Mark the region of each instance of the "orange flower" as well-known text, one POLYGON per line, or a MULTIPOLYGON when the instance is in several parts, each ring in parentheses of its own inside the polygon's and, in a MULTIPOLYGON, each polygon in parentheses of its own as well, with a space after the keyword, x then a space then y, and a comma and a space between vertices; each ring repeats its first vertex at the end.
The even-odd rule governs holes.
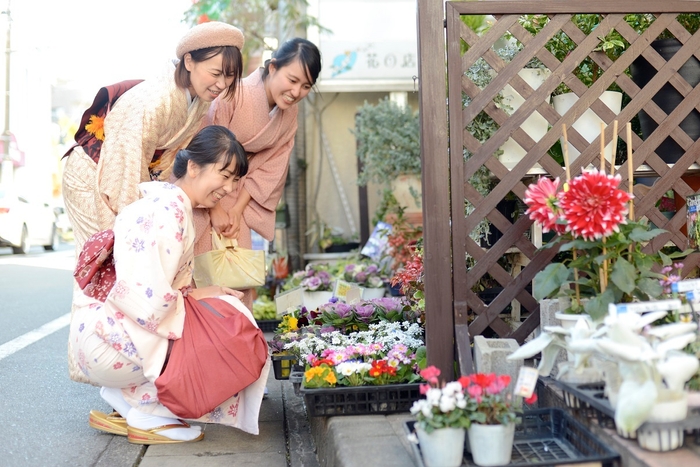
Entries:
POLYGON ((85 130, 96 137, 99 141, 104 141, 105 138, 104 133, 104 118, 96 115, 92 115, 89 120, 88 124, 85 125, 85 130))
POLYGON ((207 14, 201 14, 198 19, 197 24, 201 24, 206 23, 211 21, 207 14))

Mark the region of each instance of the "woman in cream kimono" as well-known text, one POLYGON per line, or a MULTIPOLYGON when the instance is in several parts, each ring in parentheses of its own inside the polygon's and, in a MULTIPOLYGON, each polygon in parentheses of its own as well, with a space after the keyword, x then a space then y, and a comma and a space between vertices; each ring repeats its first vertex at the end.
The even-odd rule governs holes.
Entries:
MULTIPOLYGON (((117 217, 114 227, 114 258, 116 281, 105 301, 82 293, 76 297, 76 308, 70 329, 70 340, 80 369, 91 383, 102 386, 101 394, 122 416, 121 420, 96 411, 90 413, 90 425, 103 431, 127 436, 130 442, 138 444, 160 444, 200 440, 204 436, 200 429, 180 420, 166 407, 159 402, 155 383, 166 361, 169 340, 181 339, 185 315, 183 292, 196 299, 218 297, 231 303, 255 326, 254 318, 236 297, 237 292, 231 289, 215 286, 189 290, 192 276, 194 233, 192 210, 195 205, 212 207, 226 194, 233 190, 238 179, 248 171, 245 153, 229 129, 219 126, 211 126, 202 130, 185 149, 178 151, 174 168, 175 184, 155 181, 138 185, 144 197, 124 208, 117 217)), ((258 434, 258 415, 270 364, 268 359, 259 379, 201 418, 200 421, 230 425, 252 434, 258 434)))
MULTIPOLYGON (((229 238, 237 238, 240 247, 252 248, 251 228, 268 240, 273 240, 275 225, 275 210, 283 192, 297 125, 298 103, 306 97, 315 83, 321 70, 321 59, 319 49, 306 39, 296 38, 283 43, 264 67, 257 70, 243 80, 235 99, 227 100, 221 97, 215 100, 207 116, 206 123, 226 126, 232 130, 249 155, 249 171, 239 184, 236 191, 223 199, 216 208, 194 210, 196 232, 195 255, 212 250, 211 235, 212 228, 229 238)), ((247 290, 242 301, 252 308, 252 292, 247 290)))
MULTIPOLYGON (((212 101, 221 93, 235 93, 242 71, 241 49, 244 41, 241 31, 230 25, 219 22, 209 22, 194 27, 181 39, 176 49, 177 62, 168 64, 159 77, 139 83, 122 94, 106 115, 103 128, 91 126, 86 128, 102 143, 98 154, 88 155, 90 148, 77 145, 68 156, 63 175, 63 195, 67 213, 74 229, 76 252, 81 251, 83 244, 92 234, 112 227, 116 216, 127 206, 141 197, 137 184, 153 179, 151 166, 155 152, 173 153, 178 148, 186 146, 196 132, 212 101)), ((77 369, 69 351, 69 375, 74 380, 84 382, 84 378, 77 369)))

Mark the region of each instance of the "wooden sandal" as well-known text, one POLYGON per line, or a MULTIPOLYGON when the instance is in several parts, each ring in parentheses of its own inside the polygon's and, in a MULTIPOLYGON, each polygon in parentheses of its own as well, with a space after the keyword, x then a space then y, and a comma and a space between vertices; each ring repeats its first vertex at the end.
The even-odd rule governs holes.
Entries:
POLYGON ((204 431, 197 438, 187 441, 174 440, 165 436, 158 434, 158 432, 176 428, 189 428, 190 425, 183 422, 183 424, 170 424, 157 427, 148 430, 135 428, 127 425, 127 433, 128 441, 133 444, 153 445, 158 444, 170 444, 200 441, 204 436, 204 431))
POLYGON ((110 414, 106 414, 100 411, 95 410, 91 410, 89 416, 89 426, 98 430, 108 433, 121 436, 127 436, 127 422, 119 413, 115 411, 110 414))

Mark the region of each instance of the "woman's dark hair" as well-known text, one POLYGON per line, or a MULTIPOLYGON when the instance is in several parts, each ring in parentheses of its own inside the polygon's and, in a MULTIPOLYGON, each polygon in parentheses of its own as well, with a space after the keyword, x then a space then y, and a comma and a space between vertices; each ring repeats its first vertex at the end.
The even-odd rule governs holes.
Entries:
POLYGON ((265 80, 269 74, 269 69, 270 63, 274 63, 275 67, 278 69, 282 68, 291 63, 298 58, 304 67, 307 79, 312 85, 315 84, 321 70, 321 57, 320 52, 316 45, 306 39, 300 38, 293 38, 283 43, 273 54, 271 59, 266 61, 262 75, 262 79, 265 80))
MULTIPOLYGON (((194 50, 189 53, 195 63, 202 62, 222 53, 223 58, 222 62, 224 75, 235 78, 225 94, 225 99, 229 100, 232 99, 242 76, 242 56, 240 51, 237 47, 231 46, 218 46, 194 50)), ((186 69, 184 57, 176 66, 175 75, 175 81, 178 87, 186 89, 191 85, 190 72, 186 69)))
POLYGON ((242 177, 248 172, 248 162, 245 151, 234 135, 227 127, 215 125, 205 127, 197 133, 185 149, 180 149, 176 155, 172 174, 179 179, 187 173, 187 165, 190 160, 201 167, 212 164, 223 163, 223 168, 228 168, 234 158, 236 163, 233 176, 242 177))

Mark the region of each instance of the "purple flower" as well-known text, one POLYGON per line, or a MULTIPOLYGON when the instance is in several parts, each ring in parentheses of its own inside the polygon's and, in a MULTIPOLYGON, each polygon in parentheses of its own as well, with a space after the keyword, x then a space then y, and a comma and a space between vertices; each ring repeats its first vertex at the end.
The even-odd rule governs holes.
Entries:
POLYGON ((344 270, 346 273, 350 273, 351 272, 355 269, 355 265, 353 264, 349 264, 347 265, 346 265, 344 270))
POLYGON ((317 277, 308 277, 302 281, 301 285, 312 291, 317 290, 322 284, 322 280, 317 277))
POLYGON ((356 282, 360 283, 364 283, 367 279, 367 273, 365 272, 359 272, 355 277, 356 282))
POLYGON ((329 303, 337 303, 339 301, 338 297, 333 296, 329 301, 329 303))
POLYGON ((362 305, 357 307, 356 306, 355 311, 358 316, 362 318, 368 318, 372 316, 374 312, 374 307, 371 305, 362 305))
POLYGON ((374 274, 378 272, 378 268, 376 265, 372 264, 367 267, 366 272, 368 274, 374 274))
POLYGON ((325 325, 321 327, 320 332, 323 333, 330 333, 336 331, 336 330, 337 329, 330 325, 325 325))
POLYGON ((352 311, 352 307, 344 303, 337 303, 335 310, 336 315, 340 318, 344 318, 348 316, 352 311))

